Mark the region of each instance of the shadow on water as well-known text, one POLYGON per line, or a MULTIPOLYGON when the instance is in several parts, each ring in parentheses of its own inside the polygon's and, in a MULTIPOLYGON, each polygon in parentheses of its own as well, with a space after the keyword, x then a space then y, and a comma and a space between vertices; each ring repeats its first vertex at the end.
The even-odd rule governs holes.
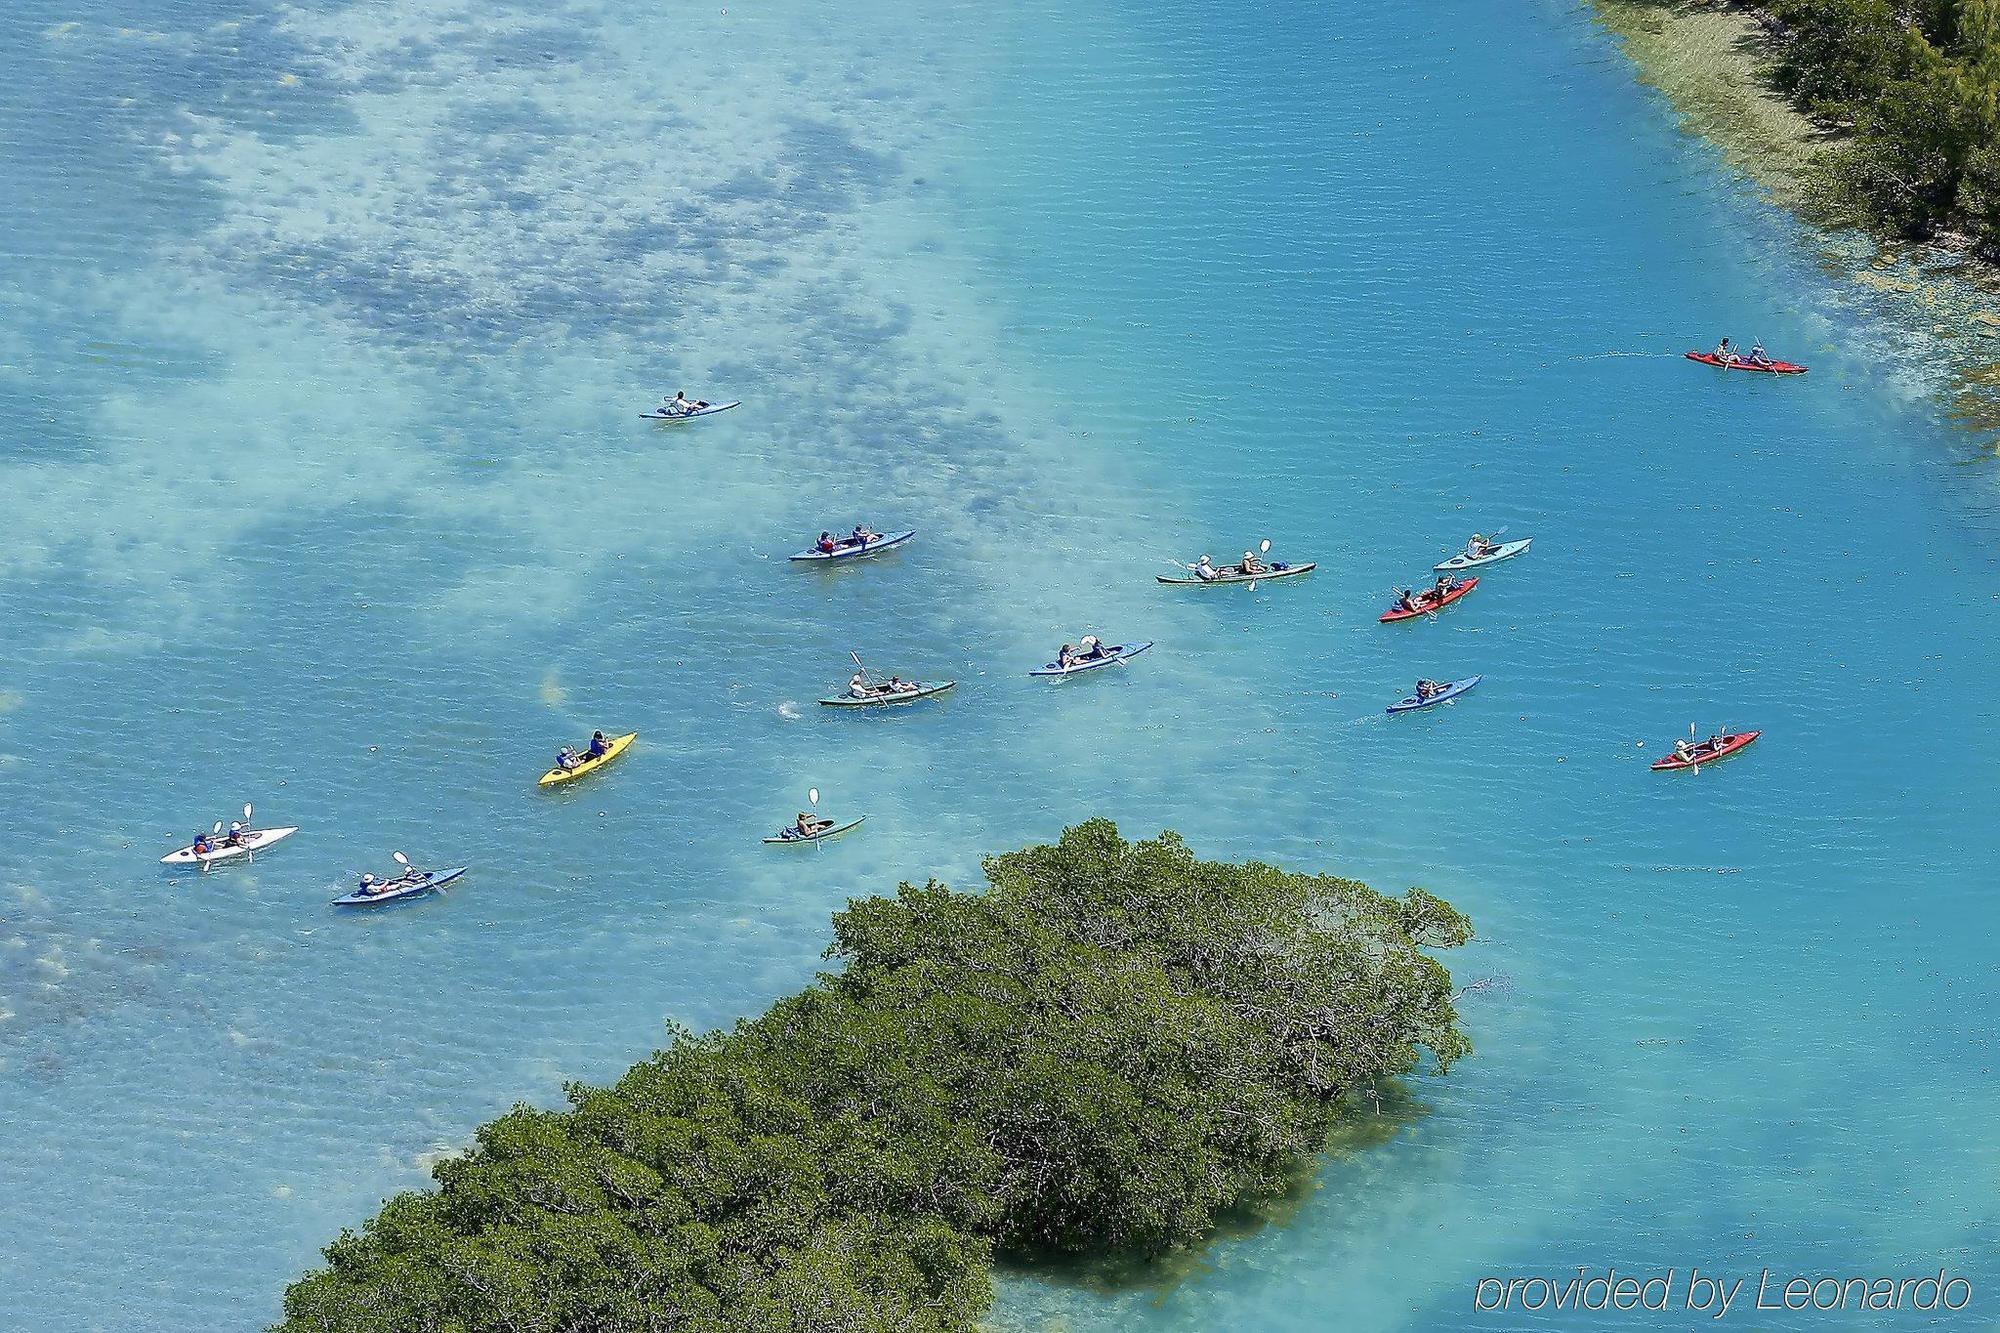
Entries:
POLYGON ((1065 1256, 1003 1255, 995 1264, 1002 1279, 1025 1279, 1100 1295, 1147 1292, 1158 1305, 1184 1283, 1201 1278, 1213 1270, 1208 1255, 1217 1244, 1245 1240, 1269 1228, 1292 1224, 1318 1193, 1329 1166, 1385 1146, 1430 1113, 1432 1108, 1399 1082, 1392 1081, 1346 1098, 1345 1117, 1330 1133, 1320 1155, 1299 1163, 1279 1192, 1243 1202, 1219 1215, 1214 1230, 1198 1245, 1157 1257, 1126 1255, 1084 1259, 1065 1256))

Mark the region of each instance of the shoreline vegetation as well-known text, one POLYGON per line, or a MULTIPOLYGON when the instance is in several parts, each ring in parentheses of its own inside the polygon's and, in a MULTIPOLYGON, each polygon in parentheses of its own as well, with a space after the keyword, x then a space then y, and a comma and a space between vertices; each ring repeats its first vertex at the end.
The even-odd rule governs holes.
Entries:
POLYGON ((1955 413, 1969 429, 2000 437, 2000 0, 1926 0, 1899 8, 1883 0, 1592 0, 1601 24, 1618 38, 1643 80, 1666 95, 1688 129, 1715 144, 1728 162, 1805 222, 1831 235, 1861 235, 1873 242, 1870 255, 1829 254, 1829 267, 1902 306, 1957 375, 1955 413))
POLYGON ((1285 1197, 1367 1097, 1424 1068, 1442 1073, 1471 1050, 1458 1024, 1450 975, 1430 951, 1465 944, 1472 927, 1452 906, 1418 888, 1394 899, 1349 879, 1198 861, 1176 834, 1131 844, 1102 818, 1066 830, 1059 841, 986 859, 987 892, 961 893, 936 882, 850 903, 833 917, 832 973, 725 1032, 675 1031, 672 1042, 608 1087, 567 1086, 567 1110, 518 1107, 478 1130, 471 1150, 435 1166, 436 1189, 401 1193, 325 1249, 326 1264, 288 1288, 279 1333, 482 1333, 486 1330, 653 1329, 699 1333, 974 1333, 993 1300, 993 1263, 1053 1270, 1082 1261, 1167 1259, 1200 1246, 1243 1209, 1285 1197))

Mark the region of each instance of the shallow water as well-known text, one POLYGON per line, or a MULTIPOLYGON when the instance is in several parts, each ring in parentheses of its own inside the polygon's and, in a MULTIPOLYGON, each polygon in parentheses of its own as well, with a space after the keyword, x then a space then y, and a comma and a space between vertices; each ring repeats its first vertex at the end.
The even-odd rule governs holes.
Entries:
POLYGON ((3 16, 7 267, 0 280, 1 546, 0 763, 16 827, 44 834, 0 854, 0 1277, 23 1328, 255 1327, 319 1246, 509 1103, 619 1072, 675 1022, 723 1024, 809 978, 841 900, 929 874, 970 883, 980 858, 1103 811, 1134 833, 1177 827, 1201 850, 1433 887, 1473 914, 1482 938, 1454 962, 1479 1055, 1385 1114, 1384 1144, 1337 1156, 1291 1223, 1220 1243, 1189 1281, 1116 1293, 1010 1279, 1000 1319, 1032 1329, 1538 1328, 1554 1316, 1473 1312, 1477 1277, 1596 1269, 1967 1274, 1986 1304, 1994 1282, 1992 827, 1978 804, 1995 756, 1996 504, 1919 377, 1855 354, 1889 334, 1818 270, 1813 247, 1673 124, 1580 10, 1467 4, 1318 14, 1283 5, 739 6, 356 4, 253 13, 213 0, 71 12, 33 0, 3 16), (1475 527, 1537 541, 1434 623, 1376 626, 1390 595, 1475 527), (253 866, 176 879, 153 860, 241 800, 306 831, 253 866), (325 907, 347 875, 396 849, 475 870, 445 898, 358 918, 325 907), (821 715, 854 650, 879 668, 960 679, 953 696, 890 716, 821 715), (1264 539, 1321 569, 1293 584, 1168 591, 1152 575, 1264 539), (813 531, 863 518, 921 535, 863 570, 789 566, 813 531), (1131 668, 1051 685, 1023 673, 1086 628, 1160 644, 1131 668), (557 794, 532 787, 554 748, 599 726, 642 733, 619 769, 557 794), (1766 728, 1745 756, 1693 777, 1644 771, 1688 721, 1766 728), (1678 358, 1723 331, 1812 363, 1805 380, 1721 379, 1678 358), (758 846, 812 787, 866 826, 819 849, 758 846), (680 387, 747 405, 687 428, 637 422, 655 392, 680 387), (1487 676, 1451 709, 1383 717, 1418 674, 1487 676))

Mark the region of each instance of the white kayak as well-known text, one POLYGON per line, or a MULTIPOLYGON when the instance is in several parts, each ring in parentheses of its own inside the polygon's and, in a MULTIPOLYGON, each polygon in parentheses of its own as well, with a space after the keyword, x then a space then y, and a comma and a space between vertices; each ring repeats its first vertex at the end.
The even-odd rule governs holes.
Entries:
POLYGON ((204 854, 197 854, 192 844, 161 857, 161 864, 176 865, 206 864, 239 858, 254 859, 254 854, 298 832, 297 826, 244 831, 240 841, 231 843, 225 835, 215 835, 212 850, 204 854))
POLYGON ((1527 538, 1500 544, 1484 556, 1474 557, 1461 553, 1434 565, 1434 571, 1447 572, 1488 565, 1512 558, 1526 551, 1533 539, 1527 538))
POLYGON ((714 404, 698 407, 690 411, 668 411, 664 409, 656 409, 638 414, 643 419, 674 422, 691 420, 712 415, 730 410, 740 405, 740 400, 724 403, 714 404))

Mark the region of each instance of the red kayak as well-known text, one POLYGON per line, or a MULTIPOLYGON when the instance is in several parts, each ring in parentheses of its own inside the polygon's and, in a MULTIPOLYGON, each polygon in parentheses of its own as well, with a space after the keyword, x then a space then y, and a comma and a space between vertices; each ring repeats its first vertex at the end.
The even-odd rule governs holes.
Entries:
POLYGON ((1689 757, 1684 759, 1677 754, 1667 756, 1654 762, 1650 769, 1657 771, 1689 769, 1724 758, 1741 750, 1756 740, 1762 732, 1754 731, 1724 735, 1719 741, 1705 741, 1693 746, 1689 757))
POLYGON ((1685 354, 1686 358, 1704 364, 1726 369, 1779 374, 1803 374, 1808 370, 1805 366, 1782 361, 1772 361, 1761 364, 1734 355, 1726 361, 1713 353, 1692 351, 1685 354))
POLYGON ((1461 582, 1449 592, 1440 597, 1432 590, 1419 594, 1414 598, 1418 608, 1413 611, 1394 607, 1379 617, 1379 623, 1388 623, 1412 619, 1431 613, 1460 599, 1478 585, 1480 579, 1473 577, 1461 582))

